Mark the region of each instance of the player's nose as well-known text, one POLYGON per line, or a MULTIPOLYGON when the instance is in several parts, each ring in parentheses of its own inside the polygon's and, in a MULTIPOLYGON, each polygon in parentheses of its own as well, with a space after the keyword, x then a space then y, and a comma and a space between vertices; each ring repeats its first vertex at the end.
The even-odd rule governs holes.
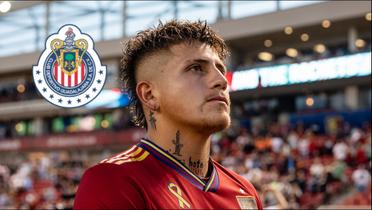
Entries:
POLYGON ((228 82, 226 77, 224 73, 221 72, 218 68, 214 67, 208 72, 210 72, 210 83, 209 83, 211 88, 213 89, 217 88, 219 89, 226 90, 228 85, 228 82))

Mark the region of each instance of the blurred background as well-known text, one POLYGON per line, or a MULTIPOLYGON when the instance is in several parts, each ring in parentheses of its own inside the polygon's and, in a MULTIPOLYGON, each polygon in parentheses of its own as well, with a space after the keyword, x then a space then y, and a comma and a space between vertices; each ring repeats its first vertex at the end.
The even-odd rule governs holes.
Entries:
POLYGON ((212 150, 213 158, 251 181, 260 193, 265 207, 290 209, 309 208, 371 208, 371 1, 284 1, 113 1, 0 1, 0 208, 49 209, 71 209, 75 192, 84 170, 109 156, 124 150, 136 142, 144 134, 144 130, 135 127, 130 121, 127 95, 121 92, 118 74, 121 55, 121 43, 140 30, 171 19, 206 20, 226 41, 232 52, 227 62, 230 91, 232 102, 232 126, 225 131, 213 135, 212 150), (59 108, 50 104, 39 95, 32 79, 32 65, 36 64, 44 46, 46 37, 68 23, 74 24, 94 39, 103 64, 107 65, 108 73, 105 88, 95 100, 86 106, 72 109, 59 108))

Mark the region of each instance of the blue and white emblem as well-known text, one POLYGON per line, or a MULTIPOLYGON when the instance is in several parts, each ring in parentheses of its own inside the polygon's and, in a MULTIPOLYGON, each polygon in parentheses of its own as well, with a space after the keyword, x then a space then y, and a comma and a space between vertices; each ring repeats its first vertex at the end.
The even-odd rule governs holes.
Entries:
POLYGON ((33 67, 33 78, 36 86, 41 95, 49 102, 60 107, 71 108, 82 106, 93 100, 100 92, 103 88, 106 78, 106 66, 102 65, 97 53, 94 48, 94 43, 91 37, 87 34, 82 33, 78 27, 74 25, 69 24, 61 27, 58 32, 48 37, 45 49, 39 59, 38 65, 33 67))

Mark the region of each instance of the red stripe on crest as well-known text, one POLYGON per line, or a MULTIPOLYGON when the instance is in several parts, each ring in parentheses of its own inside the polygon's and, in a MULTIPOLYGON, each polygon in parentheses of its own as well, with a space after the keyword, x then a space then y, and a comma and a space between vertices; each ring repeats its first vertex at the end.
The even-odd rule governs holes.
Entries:
POLYGON ((64 87, 65 86, 64 83, 65 73, 61 70, 62 71, 61 74, 61 83, 64 87))
POLYGON ((58 65, 56 61, 54 64, 54 77, 57 82, 58 82, 58 65))
POLYGON ((78 72, 80 71, 76 71, 74 74, 74 86, 77 86, 78 82, 78 72))
POLYGON ((85 65, 83 61, 82 63, 81 68, 81 81, 83 81, 85 76, 85 71, 84 73, 85 69, 85 65))
POLYGON ((73 75, 68 75, 68 86, 71 87, 71 76, 73 75))

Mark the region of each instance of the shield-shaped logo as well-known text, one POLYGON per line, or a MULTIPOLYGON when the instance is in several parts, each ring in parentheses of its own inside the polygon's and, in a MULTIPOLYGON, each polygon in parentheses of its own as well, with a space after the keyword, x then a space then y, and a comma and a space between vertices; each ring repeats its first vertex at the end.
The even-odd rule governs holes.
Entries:
POLYGON ((94 48, 94 44, 93 40, 88 34, 82 33, 78 27, 71 24, 60 27, 59 32, 48 37, 45 49, 41 55, 37 66, 33 66, 33 76, 37 89, 44 98, 55 105, 68 108, 78 107, 86 104, 93 100, 103 88, 106 78, 106 66, 102 65, 97 53, 94 48))
POLYGON ((78 58, 78 50, 67 51, 63 50, 61 52, 62 56, 61 56, 63 67, 62 65, 63 70, 67 73, 74 73, 77 69, 77 65, 79 61, 78 58))

